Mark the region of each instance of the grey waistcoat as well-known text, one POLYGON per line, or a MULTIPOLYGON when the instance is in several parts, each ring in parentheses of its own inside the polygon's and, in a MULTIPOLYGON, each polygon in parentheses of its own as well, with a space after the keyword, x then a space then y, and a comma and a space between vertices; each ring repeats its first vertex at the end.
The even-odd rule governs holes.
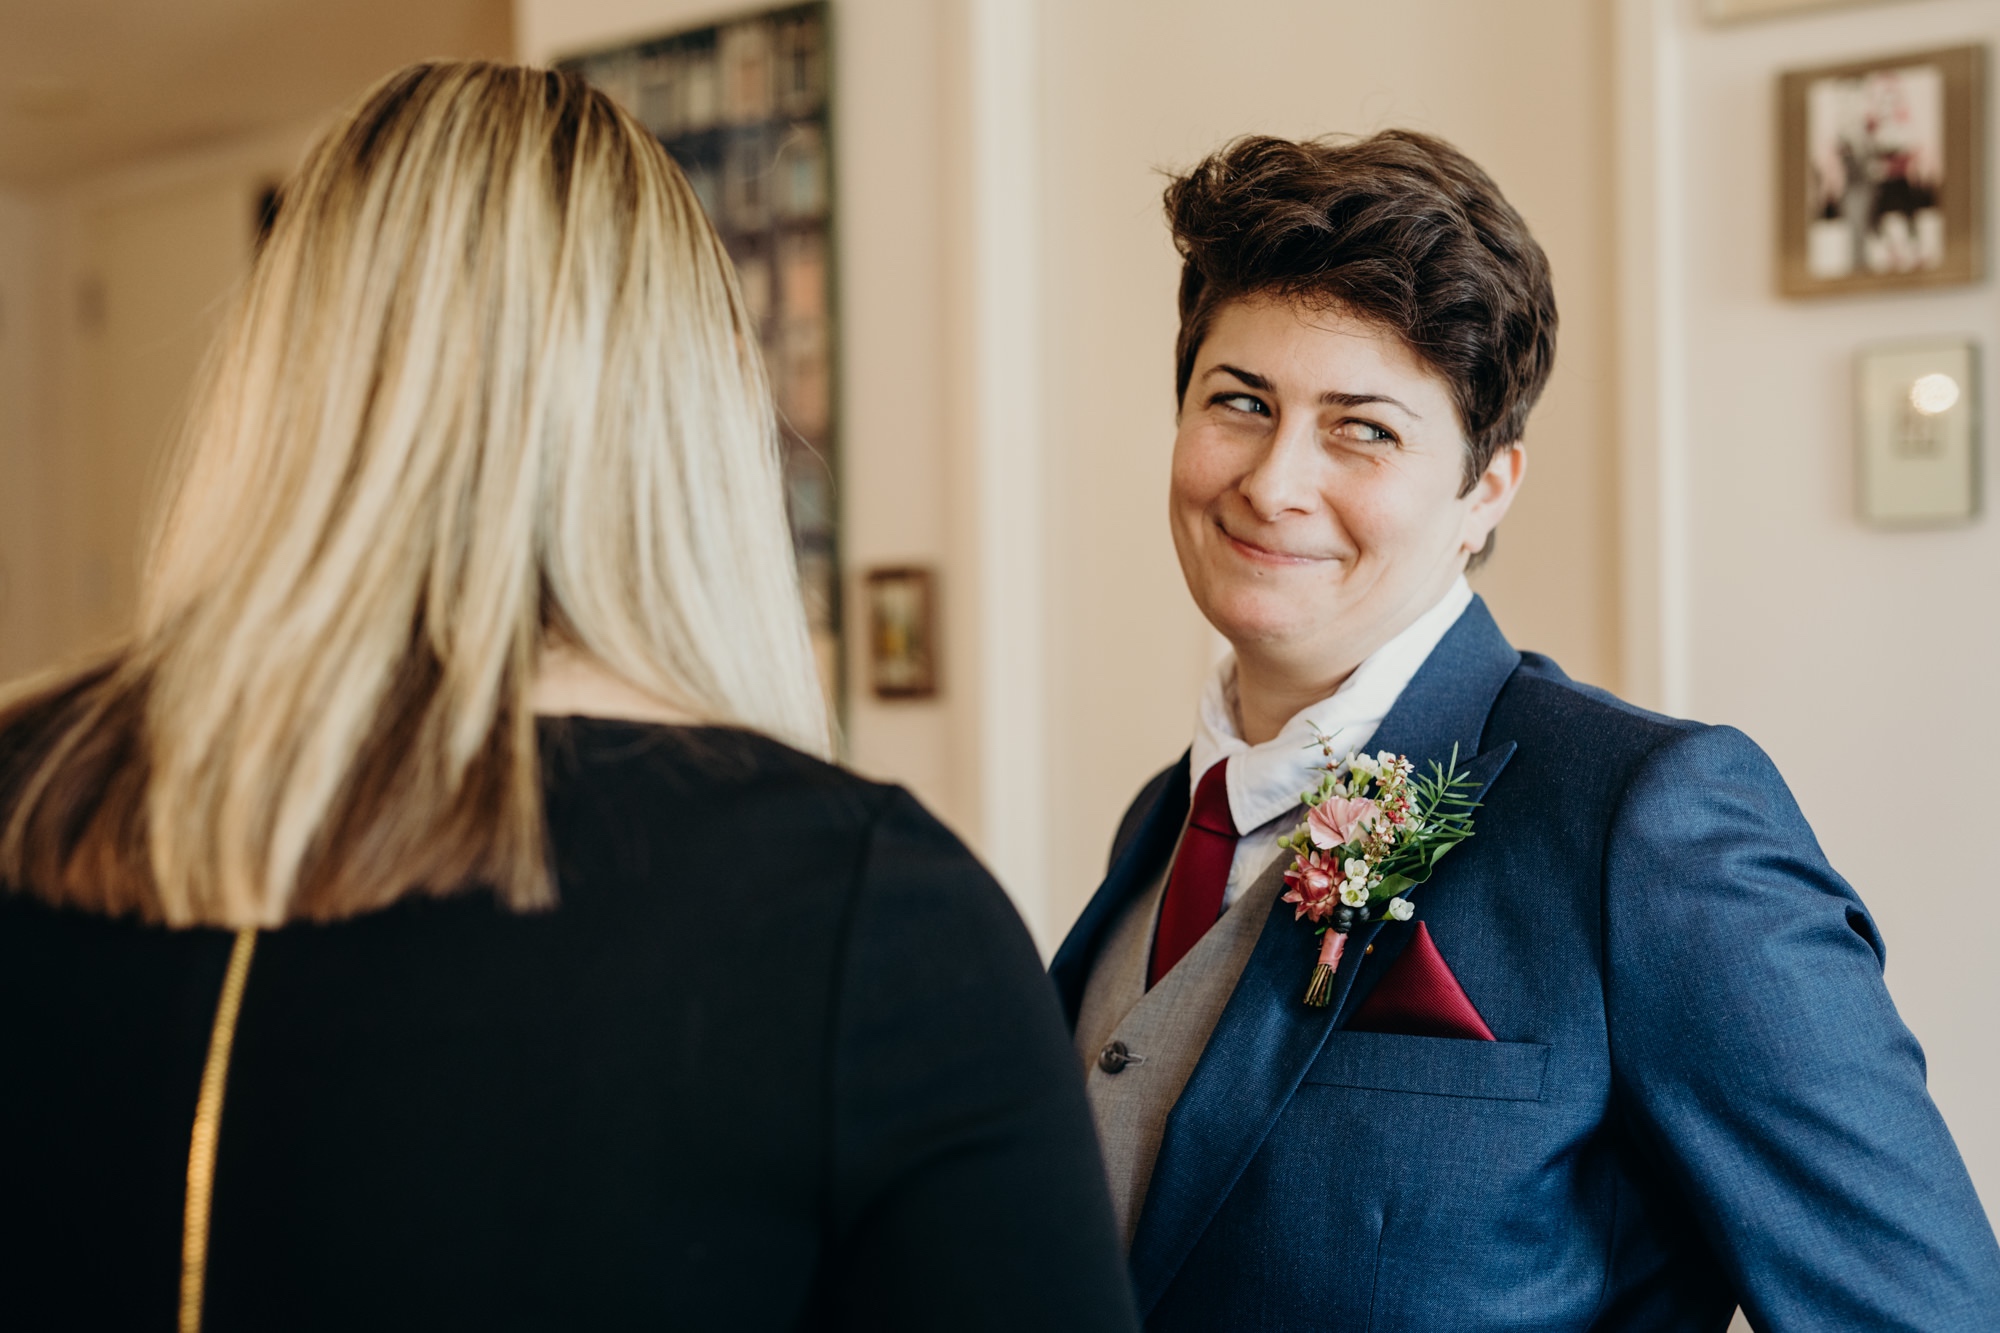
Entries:
POLYGON ((1283 873, 1291 858, 1283 855, 1234 902, 1188 954, 1149 992, 1144 983, 1165 883, 1165 873, 1125 909, 1093 966, 1080 1006, 1075 1036, 1104 1157, 1112 1200, 1128 1251, 1140 1216, 1167 1117, 1196 1065, 1258 939, 1274 901, 1283 889, 1283 873), (1102 1054, 1113 1041, 1122 1043, 1136 1060, 1114 1073, 1103 1067, 1102 1054))

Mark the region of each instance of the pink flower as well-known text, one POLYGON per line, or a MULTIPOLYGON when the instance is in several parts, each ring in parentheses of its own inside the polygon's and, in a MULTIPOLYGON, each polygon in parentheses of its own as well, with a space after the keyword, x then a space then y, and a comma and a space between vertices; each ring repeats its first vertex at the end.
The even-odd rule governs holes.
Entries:
POLYGON ((1316 848, 1329 849, 1345 845, 1367 831, 1379 812, 1376 802, 1366 798, 1345 798, 1333 797, 1309 809, 1307 824, 1312 843, 1316 848))
POLYGON ((1337 891, 1341 881, 1341 873, 1336 859, 1315 851, 1308 856, 1295 856, 1292 864, 1283 877, 1290 888, 1281 901, 1296 904, 1295 920, 1305 916, 1317 922, 1331 915, 1338 904, 1337 891))

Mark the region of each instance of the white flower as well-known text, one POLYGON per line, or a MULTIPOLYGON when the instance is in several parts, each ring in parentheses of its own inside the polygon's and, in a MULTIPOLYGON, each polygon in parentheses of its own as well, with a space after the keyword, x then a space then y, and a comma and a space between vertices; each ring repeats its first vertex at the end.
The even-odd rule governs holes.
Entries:
POLYGON ((1345 876, 1348 880, 1356 882, 1365 882, 1369 876, 1370 868, 1369 864, 1365 859, 1357 858, 1350 858, 1345 863, 1344 870, 1345 876))
POLYGON ((1347 761, 1347 765, 1350 771, 1362 774, 1372 779, 1380 774, 1380 766, 1376 760, 1363 753, 1358 752, 1350 755, 1347 761))
POLYGON ((1414 906, 1403 897, 1391 898, 1386 907, 1388 917, 1397 921, 1408 921, 1414 914, 1414 906))
POLYGON ((1340 893, 1341 903, 1352 908, 1365 907, 1369 900, 1369 893, 1364 880, 1349 880, 1343 884, 1340 893))

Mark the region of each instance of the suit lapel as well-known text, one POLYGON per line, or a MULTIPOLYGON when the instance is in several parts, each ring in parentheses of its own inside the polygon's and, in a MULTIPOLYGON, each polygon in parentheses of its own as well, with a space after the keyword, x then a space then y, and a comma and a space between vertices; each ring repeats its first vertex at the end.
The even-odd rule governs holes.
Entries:
MULTIPOLYGON (((1320 1010, 1302 1003, 1313 960, 1312 937, 1282 901, 1274 904, 1245 970, 1167 1124, 1131 1250, 1131 1269, 1142 1318, 1149 1314, 1262 1144, 1327 1037, 1345 1015, 1356 976, 1380 923, 1355 931, 1335 975, 1332 1004, 1320 1010)), ((1477 748, 1494 701, 1521 659, 1498 630, 1482 601, 1476 597, 1405 689, 1369 746, 1408 755, 1421 766, 1448 761, 1454 744, 1482 796, 1515 751, 1511 742, 1482 755, 1477 748)), ((1448 857, 1418 896, 1448 887, 1451 863, 1448 857)), ((1186 782, 1179 784, 1184 817, 1186 782)))
POLYGON ((1092 965, 1105 942, 1105 936, 1129 898, 1149 886, 1153 875, 1171 854, 1187 815, 1190 798, 1190 756, 1184 753, 1178 763, 1156 778, 1149 793, 1142 793, 1141 805, 1151 796, 1135 833, 1116 850, 1107 876, 1071 929, 1048 969, 1058 990, 1068 1024, 1074 1030, 1092 965))

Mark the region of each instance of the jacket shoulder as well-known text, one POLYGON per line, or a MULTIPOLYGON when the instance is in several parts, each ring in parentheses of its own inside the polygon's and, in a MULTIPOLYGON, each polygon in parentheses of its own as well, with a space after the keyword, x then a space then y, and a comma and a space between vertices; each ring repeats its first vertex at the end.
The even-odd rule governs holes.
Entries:
POLYGON ((1789 838, 1813 838, 1776 764, 1752 738, 1735 728, 1667 716, 1629 703, 1603 689, 1573 681, 1545 656, 1524 653, 1523 662, 1498 699, 1487 727, 1486 743, 1516 740, 1541 781, 1557 784, 1569 800, 1598 801, 1607 816, 1626 819, 1656 802, 1683 803, 1692 797, 1713 802, 1723 788, 1750 794, 1789 838))
POLYGON ((1696 733, 1726 730, 1656 712, 1624 700, 1605 689, 1571 679, 1551 658, 1533 652, 1522 654, 1522 661, 1497 698, 1487 728, 1489 737, 1502 735, 1522 739, 1561 738, 1568 746, 1586 742, 1600 752, 1625 753, 1637 758, 1696 733))

